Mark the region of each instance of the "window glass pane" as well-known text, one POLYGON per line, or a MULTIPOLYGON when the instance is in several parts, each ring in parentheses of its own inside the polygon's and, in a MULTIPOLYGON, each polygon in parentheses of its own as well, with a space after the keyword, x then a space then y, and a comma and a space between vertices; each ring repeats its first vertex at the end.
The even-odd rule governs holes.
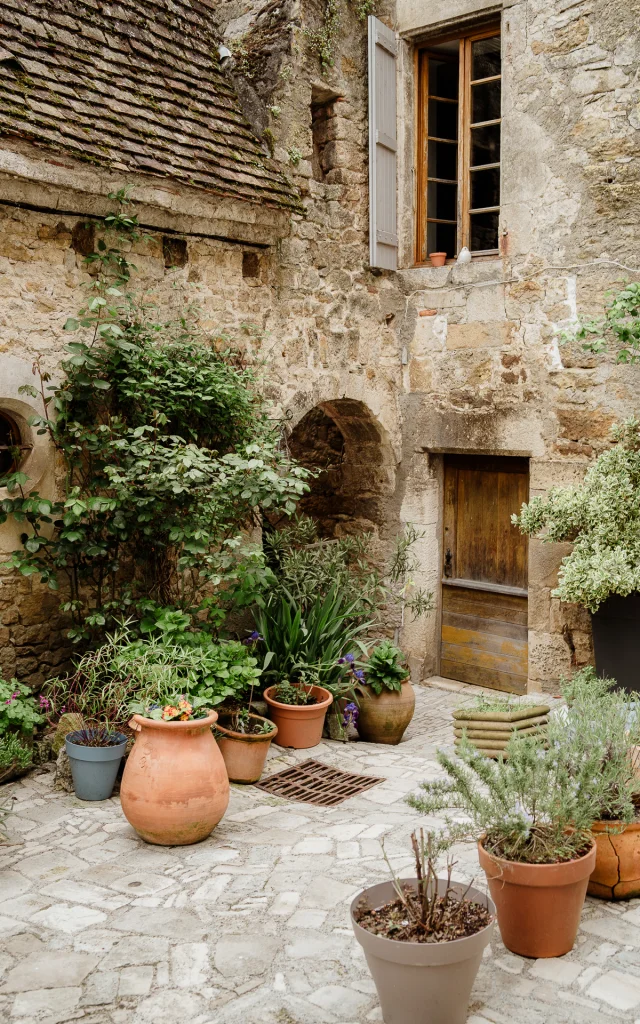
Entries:
POLYGON ((449 139, 457 139, 458 117, 458 107, 457 103, 451 103, 430 99, 428 113, 428 135, 449 139))
POLYGON ((11 449, 20 444, 20 436, 16 428, 10 419, 0 413, 0 477, 4 476, 14 469, 16 463, 15 456, 17 453, 11 449))
POLYGON ((495 212, 478 214, 472 214, 470 219, 471 223, 471 241, 470 248, 472 252, 493 249, 498 249, 498 228, 499 212, 495 212))
POLYGON ((471 129, 471 166, 500 162, 500 124, 495 124, 471 129))
POLYGON ((429 56, 429 95, 455 99, 458 98, 458 61, 440 61, 429 56))
POLYGON ((472 45, 472 80, 486 78, 501 73, 500 37, 496 36, 487 39, 475 41, 472 45))
POLYGON ((472 86, 472 123, 481 122, 499 118, 501 115, 501 84, 499 80, 498 81, 472 86))
POLYGON ((457 180, 457 145, 455 144, 430 140, 428 144, 428 177, 444 178, 452 180, 457 180))
POLYGON ((471 171, 471 210, 500 205, 500 168, 494 168, 487 170, 471 171))
POLYGON ((429 218, 457 220, 457 185, 445 184, 429 181, 428 188, 427 214, 429 218))
POLYGON ((446 252, 448 258, 454 258, 457 251, 457 237, 455 225, 450 225, 429 223, 427 226, 427 255, 434 252, 446 252))

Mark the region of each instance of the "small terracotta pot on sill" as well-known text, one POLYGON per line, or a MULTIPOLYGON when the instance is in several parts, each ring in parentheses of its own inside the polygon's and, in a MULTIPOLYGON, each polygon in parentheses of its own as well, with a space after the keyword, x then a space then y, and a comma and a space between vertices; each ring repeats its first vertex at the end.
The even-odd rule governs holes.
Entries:
POLYGON ((444 266, 447 258, 447 252, 435 252, 429 254, 429 258, 433 267, 438 267, 444 266))

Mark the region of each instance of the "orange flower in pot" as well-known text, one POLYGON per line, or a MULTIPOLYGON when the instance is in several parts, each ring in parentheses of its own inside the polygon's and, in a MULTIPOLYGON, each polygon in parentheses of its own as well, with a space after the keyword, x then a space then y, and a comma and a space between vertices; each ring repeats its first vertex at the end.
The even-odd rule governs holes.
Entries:
POLYGON ((498 924, 505 946, 518 955, 534 958, 559 957, 573 949, 589 879, 595 863, 596 849, 591 833, 592 803, 586 783, 588 771, 578 780, 569 769, 564 748, 546 744, 538 738, 515 736, 509 742, 505 757, 494 762, 484 757, 463 737, 456 759, 440 750, 436 756, 448 779, 422 783, 422 794, 409 796, 409 804, 429 814, 456 808, 465 812, 469 823, 448 821, 454 839, 477 839, 480 864, 486 874, 490 893, 497 909, 498 924))
POLYGON ((212 729, 218 717, 217 712, 205 709, 205 698, 188 698, 180 694, 162 705, 131 704, 131 710, 135 712, 129 724, 136 734, 136 739, 125 768, 120 791, 122 808, 126 818, 145 841, 160 845, 185 845, 198 842, 206 838, 225 813, 229 799, 229 780, 222 756, 213 736, 212 729))

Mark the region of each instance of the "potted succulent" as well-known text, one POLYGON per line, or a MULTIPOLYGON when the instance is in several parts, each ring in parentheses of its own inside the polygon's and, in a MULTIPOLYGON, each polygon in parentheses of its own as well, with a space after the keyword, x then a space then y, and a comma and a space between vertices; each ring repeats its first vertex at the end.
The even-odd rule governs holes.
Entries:
POLYGON ((412 841, 416 864, 416 878, 388 881, 367 888, 354 899, 351 908, 351 920, 356 938, 362 947, 378 993, 384 1021, 400 1024, 463 1024, 467 1019, 469 999, 485 948, 491 939, 495 920, 495 907, 491 899, 474 888, 452 882, 453 861, 448 859, 446 878, 437 878, 436 859, 450 844, 420 830, 420 838, 413 832, 412 841))
POLYGON ((214 728, 214 733, 226 767, 230 782, 248 784, 257 782, 261 777, 271 741, 278 735, 278 729, 275 723, 259 715, 250 712, 248 707, 232 711, 220 711, 218 720, 214 728))
POLYGON ((301 671, 298 679, 294 681, 283 680, 265 690, 263 696, 268 705, 271 719, 277 727, 280 746, 304 749, 315 746, 321 741, 324 722, 327 710, 333 701, 333 696, 327 689, 308 681, 313 676, 308 672, 301 671))
POLYGON ((364 679, 359 681, 358 689, 359 701, 358 731, 361 739, 369 742, 389 744, 399 744, 413 716, 415 708, 415 696, 402 651, 388 640, 383 640, 371 649, 368 659, 363 663, 364 679))
MULTIPOLYGON (((560 714, 551 719, 549 727, 549 742, 564 749, 566 764, 580 766, 587 756, 594 767, 593 779, 586 781, 593 798, 593 819, 592 830, 596 844, 596 861, 588 886, 588 894, 609 900, 626 899, 640 896, 640 780, 638 776, 640 743, 640 718, 638 705, 630 703, 624 693, 613 691, 615 680, 598 678, 591 667, 577 673, 561 688, 567 703, 560 714)), ((579 780, 582 776, 581 769, 576 775, 579 780)))
POLYGON ((126 749, 128 738, 122 733, 103 726, 78 729, 69 733, 65 736, 65 745, 70 764, 75 794, 79 799, 87 801, 99 801, 109 799, 112 794, 119 768, 126 749))
POLYGON ((551 593, 563 601, 578 603, 591 611, 596 665, 599 674, 615 678, 620 685, 629 690, 640 690, 640 679, 637 668, 640 657, 640 421, 631 419, 613 431, 615 444, 597 458, 579 487, 552 488, 545 497, 535 496, 512 521, 524 532, 550 542, 571 541, 574 549, 562 561, 558 577, 558 587, 551 593))
POLYGON ((600 781, 594 775, 599 756, 587 753, 580 766, 567 764, 567 750, 534 738, 515 736, 510 740, 506 757, 492 762, 463 739, 456 760, 440 749, 436 757, 447 778, 422 784, 422 794, 408 796, 408 803, 427 814, 455 808, 465 812, 466 822, 446 819, 453 840, 476 839, 480 864, 487 876, 490 893, 497 908, 498 923, 505 947, 519 955, 532 958, 560 957, 573 948, 590 875, 595 865, 596 848, 591 831, 594 797, 600 781))
POLYGON ((130 705, 133 716, 129 724, 136 733, 135 743, 126 763, 120 793, 123 813, 144 841, 160 845, 185 845, 201 841, 208 836, 226 811, 229 799, 229 782, 223 758, 212 732, 218 713, 206 709, 206 698, 188 697, 183 694, 165 694, 153 701, 143 699, 130 705))

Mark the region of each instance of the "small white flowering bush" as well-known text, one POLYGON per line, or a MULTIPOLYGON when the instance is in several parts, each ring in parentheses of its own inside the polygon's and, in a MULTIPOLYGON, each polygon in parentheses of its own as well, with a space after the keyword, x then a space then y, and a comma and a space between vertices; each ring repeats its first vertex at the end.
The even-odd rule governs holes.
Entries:
POLYGON ((512 520, 527 535, 541 536, 543 540, 551 542, 573 541, 573 551, 562 560, 557 587, 552 594, 567 602, 579 603, 593 612, 612 594, 625 596, 640 589, 640 421, 632 419, 614 429, 614 445, 599 456, 578 487, 552 488, 545 497, 533 497, 512 520))

